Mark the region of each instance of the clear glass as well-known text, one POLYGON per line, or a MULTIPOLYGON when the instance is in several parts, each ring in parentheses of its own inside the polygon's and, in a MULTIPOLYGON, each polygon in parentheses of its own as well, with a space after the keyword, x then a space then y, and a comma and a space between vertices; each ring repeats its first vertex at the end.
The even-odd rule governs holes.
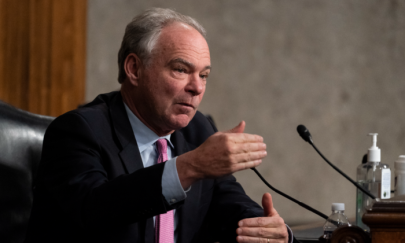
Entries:
MULTIPOLYGON (((381 182, 382 169, 386 169, 390 167, 386 164, 375 162, 368 162, 357 167, 357 180, 358 184, 364 188, 369 190, 376 198, 380 198, 381 182)), ((370 209, 374 201, 368 196, 361 191, 362 190, 357 189, 356 204, 356 225, 360 227, 365 230, 369 231, 369 227, 362 222, 362 217, 368 208, 370 209)))
POLYGON ((350 223, 344 213, 344 211, 332 211, 332 215, 329 216, 325 223, 323 228, 324 230, 323 240, 324 239, 330 239, 333 231, 337 228, 346 225, 350 225, 350 223))

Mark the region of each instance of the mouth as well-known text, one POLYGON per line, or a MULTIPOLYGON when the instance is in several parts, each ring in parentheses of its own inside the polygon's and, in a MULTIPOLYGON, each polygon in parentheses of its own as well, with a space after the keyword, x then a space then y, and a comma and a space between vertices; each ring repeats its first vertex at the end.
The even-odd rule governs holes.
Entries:
POLYGON ((179 105, 188 107, 194 109, 195 108, 192 104, 188 103, 178 103, 179 105))

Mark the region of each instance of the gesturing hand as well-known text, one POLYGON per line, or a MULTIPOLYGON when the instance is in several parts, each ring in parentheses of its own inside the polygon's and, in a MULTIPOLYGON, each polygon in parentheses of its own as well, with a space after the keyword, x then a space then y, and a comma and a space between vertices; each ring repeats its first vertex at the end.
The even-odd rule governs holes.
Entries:
POLYGON ((266 146, 263 142, 263 137, 256 135, 243 133, 245 126, 245 122, 243 121, 233 129, 223 132, 218 132, 209 137, 204 143, 194 150, 179 156, 177 159, 177 167, 179 178, 183 188, 187 188, 197 180, 205 178, 216 178, 234 173, 234 172, 258 166, 262 161, 261 159, 267 155, 266 146))
POLYGON ((262 205, 264 209, 265 217, 252 218, 244 219, 238 222, 239 227, 237 230, 237 241, 240 243, 260 243, 277 242, 284 243, 288 242, 288 234, 286 226, 283 219, 282 219, 274 208, 271 195, 268 193, 264 193, 262 200, 262 205))

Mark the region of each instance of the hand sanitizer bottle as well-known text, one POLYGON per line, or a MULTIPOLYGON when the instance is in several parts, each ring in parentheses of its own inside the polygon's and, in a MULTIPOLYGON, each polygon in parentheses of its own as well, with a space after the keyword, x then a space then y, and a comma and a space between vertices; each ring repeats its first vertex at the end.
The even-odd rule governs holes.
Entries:
MULTIPOLYGON (((385 199, 390 198, 391 186, 391 171, 388 165, 381 163, 381 152, 377 145, 377 133, 370 133, 369 136, 373 136, 373 142, 372 146, 368 150, 368 162, 357 167, 357 181, 359 185, 369 190, 376 198, 385 199)), ((369 231, 369 227, 366 226, 362 221, 362 217, 367 209, 371 208, 372 204, 372 198, 371 198, 358 189, 357 188, 356 219, 356 224, 365 230, 369 231)))

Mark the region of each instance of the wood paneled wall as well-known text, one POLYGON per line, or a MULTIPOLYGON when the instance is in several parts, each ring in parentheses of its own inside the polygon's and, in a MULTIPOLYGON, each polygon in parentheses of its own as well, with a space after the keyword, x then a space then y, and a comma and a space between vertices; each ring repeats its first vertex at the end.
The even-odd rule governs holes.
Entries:
POLYGON ((53 116, 57 116, 76 107, 84 102, 85 87, 86 37, 86 16, 87 0, 0 0, 0 99, 17 107, 34 113, 53 116))

